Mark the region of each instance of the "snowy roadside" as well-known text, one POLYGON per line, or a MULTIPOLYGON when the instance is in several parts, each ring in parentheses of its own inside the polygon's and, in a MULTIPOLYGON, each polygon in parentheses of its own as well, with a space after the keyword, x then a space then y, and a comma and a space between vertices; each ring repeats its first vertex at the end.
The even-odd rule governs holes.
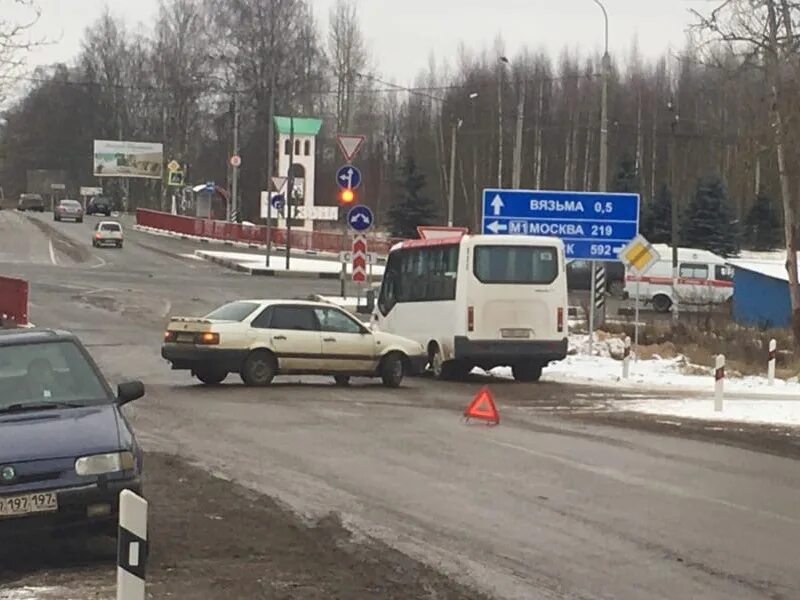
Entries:
POLYGON ((699 399, 695 398, 686 398, 682 399, 650 399, 630 401, 616 401, 611 404, 611 410, 623 412, 634 412, 665 417, 721 422, 733 422, 759 424, 770 424, 800 427, 800 402, 793 400, 726 398, 721 412, 715 412, 712 398, 699 399))

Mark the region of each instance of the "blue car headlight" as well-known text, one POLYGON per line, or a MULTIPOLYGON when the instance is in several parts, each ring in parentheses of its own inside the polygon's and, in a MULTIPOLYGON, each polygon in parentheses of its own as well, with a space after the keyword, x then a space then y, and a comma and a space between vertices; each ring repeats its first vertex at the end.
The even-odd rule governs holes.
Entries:
POLYGON ((78 475, 83 476, 91 476, 130 470, 134 469, 135 461, 133 454, 128 451, 119 452, 86 456, 78 458, 75 462, 75 470, 78 475))

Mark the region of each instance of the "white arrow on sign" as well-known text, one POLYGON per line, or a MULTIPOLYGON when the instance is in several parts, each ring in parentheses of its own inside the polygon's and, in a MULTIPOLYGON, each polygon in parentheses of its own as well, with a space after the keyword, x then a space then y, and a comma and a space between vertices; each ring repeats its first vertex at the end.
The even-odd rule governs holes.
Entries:
POLYGON ((504 206, 504 202, 498 193, 493 199, 490 204, 490 205, 493 210, 494 217, 501 214, 501 210, 504 206))
POLYGON ((497 221, 493 221, 486 226, 487 230, 495 234, 496 234, 502 231, 507 231, 508 227, 506 224, 501 223, 497 221))
POLYGON ((352 184, 353 174, 354 173, 353 168, 348 168, 346 172, 340 175, 340 180, 345 183, 347 188, 352 188, 352 184))
POLYGON ((367 225, 370 224, 370 220, 369 216, 363 213, 358 213, 351 218, 351 223, 355 223, 359 221, 359 220, 363 222, 363 223, 367 225))

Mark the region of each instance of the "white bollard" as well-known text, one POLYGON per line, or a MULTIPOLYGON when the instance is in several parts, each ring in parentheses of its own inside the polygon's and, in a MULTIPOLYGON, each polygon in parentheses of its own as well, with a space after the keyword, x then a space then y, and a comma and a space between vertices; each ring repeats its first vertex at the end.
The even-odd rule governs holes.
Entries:
POLYGON ((630 361, 631 347, 631 341, 630 337, 626 336, 624 342, 623 367, 623 371, 622 375, 623 379, 627 379, 629 376, 630 361))
POLYGON ((715 386, 714 409, 717 413, 723 411, 723 400, 725 371, 725 357, 722 353, 716 356, 715 375, 715 386))
POLYGON ((774 338, 769 341, 768 368, 768 385, 772 386, 774 384, 776 361, 776 355, 777 343, 774 338))
POLYGON ((120 494, 117 569, 117 600, 145 600, 145 566, 148 552, 147 543, 147 520, 148 504, 146 500, 129 490, 123 490, 120 494))

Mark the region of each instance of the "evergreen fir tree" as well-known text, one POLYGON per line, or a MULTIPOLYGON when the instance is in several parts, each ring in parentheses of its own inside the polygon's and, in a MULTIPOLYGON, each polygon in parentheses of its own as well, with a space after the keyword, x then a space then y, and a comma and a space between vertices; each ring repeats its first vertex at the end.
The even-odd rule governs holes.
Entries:
POLYGON ((397 184, 400 191, 398 201, 388 210, 388 217, 392 236, 403 238, 417 238, 417 225, 429 225, 434 223, 436 219, 436 209, 432 200, 422 193, 426 183, 425 175, 419 172, 414 158, 409 154, 405 158, 397 184))
POLYGON ((643 235, 652 243, 671 243, 671 227, 672 205, 671 193, 669 189, 666 185, 662 185, 658 193, 651 203, 643 207, 640 229, 643 235))
POLYGON ((722 256, 729 256, 735 254, 738 249, 738 231, 724 185, 718 176, 703 177, 698 181, 695 194, 690 202, 685 214, 685 221, 681 237, 682 246, 706 249, 722 256))
POLYGON ((745 235, 748 246, 754 250, 772 250, 783 246, 783 225, 781 215, 772 199, 762 192, 756 198, 755 202, 749 211, 745 219, 745 235))
POLYGON ((629 154, 625 154, 619 163, 613 179, 610 191, 620 193, 639 193, 639 181, 637 173, 635 161, 629 154))

